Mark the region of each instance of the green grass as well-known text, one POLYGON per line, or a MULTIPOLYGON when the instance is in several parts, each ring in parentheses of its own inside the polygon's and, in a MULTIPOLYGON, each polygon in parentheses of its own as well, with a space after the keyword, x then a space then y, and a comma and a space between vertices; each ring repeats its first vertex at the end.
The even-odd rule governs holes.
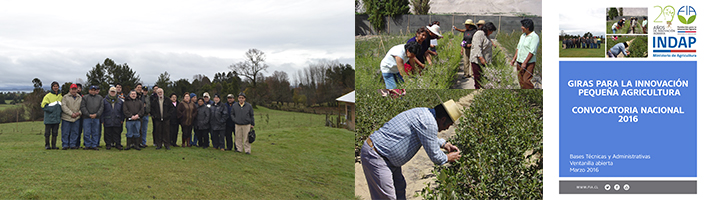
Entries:
MULTIPOLYGON (((351 149, 343 147, 351 146, 353 132, 341 129, 323 127, 325 116, 272 110, 261 107, 255 113, 257 140, 252 146, 252 155, 224 152, 212 149, 188 148, 174 148, 170 151, 158 150, 150 147, 141 151, 132 150, 124 151, 102 149, 98 151, 72 150, 43 150, 44 137, 40 134, 44 129, 42 122, 28 122, 0 124, 0 166, 1 170, 0 197, 10 199, 28 198, 33 199, 51 198, 62 199, 289 199, 354 199, 354 180, 351 149)), ((148 143, 153 141, 149 130, 148 143)), ((122 141, 125 145, 125 128, 122 141)))
POLYGON ((562 43, 560 40, 559 45, 560 49, 559 50, 559 57, 597 57, 604 58, 605 56, 605 49, 603 48, 590 49, 570 48, 566 49, 562 49, 562 43))
POLYGON ((5 102, 5 104, 0 104, 0 110, 5 110, 3 109, 13 107, 17 106, 21 106, 19 105, 13 105, 9 103, 13 101, 9 100, 4 100, 5 102))

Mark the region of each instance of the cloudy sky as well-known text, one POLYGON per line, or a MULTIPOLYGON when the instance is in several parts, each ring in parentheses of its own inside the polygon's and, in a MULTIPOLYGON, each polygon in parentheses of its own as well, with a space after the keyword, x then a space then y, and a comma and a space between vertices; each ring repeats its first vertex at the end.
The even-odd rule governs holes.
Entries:
POLYGON ((288 72, 290 79, 296 71, 322 59, 337 60, 341 63, 354 65, 354 18, 352 1, 314 0, 284 1, 262 0, 256 1, 125 1, 0 1, 0 89, 27 86, 32 86, 31 80, 38 76, 46 86, 55 80, 61 83, 86 79, 86 74, 91 68, 109 57, 117 63, 126 63, 139 74, 142 82, 151 85, 156 81, 159 74, 167 70, 173 81, 183 77, 192 80, 193 75, 204 74, 211 79, 215 73, 229 71, 228 65, 245 60, 244 55, 248 49, 255 48, 265 52, 266 62, 270 67, 265 75, 270 76, 275 70, 288 72))
POLYGON ((604 35, 606 30, 605 23, 606 16, 605 12, 605 7, 600 7, 596 8, 592 7, 580 7, 573 9, 563 9, 557 10, 560 12, 559 17, 559 24, 560 30, 570 35, 582 35, 590 31, 594 36, 604 35))

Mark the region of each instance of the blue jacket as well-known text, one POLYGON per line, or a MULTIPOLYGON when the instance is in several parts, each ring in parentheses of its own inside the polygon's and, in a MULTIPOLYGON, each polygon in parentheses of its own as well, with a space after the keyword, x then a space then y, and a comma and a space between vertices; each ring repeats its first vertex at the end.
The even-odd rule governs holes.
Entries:
POLYGON ((122 108, 123 104, 123 100, 119 98, 116 99, 113 107, 110 102, 109 95, 102 100, 104 109, 102 114, 100 118, 101 123, 103 123, 105 127, 122 127, 122 121, 125 119, 122 108))

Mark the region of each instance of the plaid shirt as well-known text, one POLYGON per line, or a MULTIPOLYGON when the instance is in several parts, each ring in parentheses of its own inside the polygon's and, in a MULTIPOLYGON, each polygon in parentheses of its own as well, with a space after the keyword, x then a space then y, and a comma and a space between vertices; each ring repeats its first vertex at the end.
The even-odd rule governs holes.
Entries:
POLYGON ((439 149, 447 142, 443 139, 437 138, 438 126, 435 117, 435 113, 434 109, 424 108, 415 108, 403 112, 399 114, 386 123, 379 129, 369 136, 372 141, 375 148, 380 154, 389 160, 391 164, 398 167, 403 165, 413 157, 422 145, 433 163, 441 165, 447 162, 449 158, 439 149))

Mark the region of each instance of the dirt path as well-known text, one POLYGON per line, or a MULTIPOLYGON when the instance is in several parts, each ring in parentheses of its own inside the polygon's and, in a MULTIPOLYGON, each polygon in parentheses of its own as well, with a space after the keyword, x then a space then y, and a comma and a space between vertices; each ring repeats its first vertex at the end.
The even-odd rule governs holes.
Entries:
MULTIPOLYGON (((413 158, 402 167, 403 174, 407 183, 407 199, 423 199, 419 196, 415 197, 415 194, 418 194, 429 182, 433 187, 435 184, 435 175, 431 172, 434 168, 435 164, 433 164, 424 150, 420 148, 413 158)), ((361 199, 370 199, 369 191, 362 167, 361 163, 355 163, 355 196, 361 199)), ((473 92, 466 96, 460 98, 457 102, 458 105, 464 108, 469 107, 475 95, 476 95, 481 91, 475 90, 473 92)), ((438 133, 438 138, 443 138, 447 140, 455 135, 455 130, 458 124, 458 122, 448 129, 438 133)))

